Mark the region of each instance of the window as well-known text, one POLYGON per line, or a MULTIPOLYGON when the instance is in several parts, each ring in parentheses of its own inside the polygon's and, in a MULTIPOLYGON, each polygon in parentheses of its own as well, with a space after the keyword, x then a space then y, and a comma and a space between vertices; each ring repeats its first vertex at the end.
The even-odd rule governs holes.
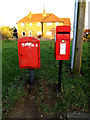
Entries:
POLYGON ((39 22, 38 21, 37 26, 41 26, 41 23, 39 22))
POLYGON ((25 36, 25 32, 22 32, 22 36, 25 36))
POLYGON ((56 22, 55 25, 58 26, 59 24, 59 22, 56 22))
POLYGON ((21 23, 21 26, 24 27, 26 25, 23 23, 21 23))
POLYGON ((52 34, 52 32, 51 31, 47 31, 46 34, 46 35, 51 36, 52 34))
POLYGON ((29 31, 29 37, 32 37, 32 33, 33 32, 29 31))
POLYGON ((37 35, 42 35, 42 32, 41 31, 37 31, 37 35))
POLYGON ((52 26, 52 22, 47 22, 46 25, 48 26, 52 26))
POLYGON ((32 26, 32 23, 30 23, 30 26, 32 26))

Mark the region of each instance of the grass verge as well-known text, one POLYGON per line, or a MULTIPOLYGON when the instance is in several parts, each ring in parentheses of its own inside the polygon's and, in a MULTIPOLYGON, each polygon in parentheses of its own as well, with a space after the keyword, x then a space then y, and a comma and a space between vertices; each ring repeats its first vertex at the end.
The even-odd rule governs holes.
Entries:
MULTIPOLYGON (((41 41, 41 69, 36 69, 34 70, 35 74, 35 79, 38 80, 38 84, 37 95, 35 101, 36 104, 37 102, 38 108, 39 110, 44 112, 43 113, 48 117, 49 116, 53 116, 56 114, 58 115, 60 112, 65 111, 75 110, 82 111, 80 110, 88 111, 88 106, 89 86, 89 76, 88 69, 89 57, 90 57, 88 53, 89 45, 90 43, 86 42, 83 43, 82 59, 81 74, 80 76, 76 76, 72 77, 70 75, 70 69, 71 59, 68 61, 63 61, 62 76, 62 92, 60 95, 57 93, 58 73, 59 62, 55 60, 54 55, 54 42, 52 41, 41 41)), ((3 112, 3 117, 6 117, 9 113, 14 105, 16 100, 25 95, 24 86, 28 78, 28 70, 26 69, 19 69, 18 60, 18 52, 17 41, 14 41, 6 40, 2 42, 2 55, 3 59, 2 64, 2 82, 3 90, 2 88, 3 112)), ((71 55, 71 50, 70 53, 71 55)))

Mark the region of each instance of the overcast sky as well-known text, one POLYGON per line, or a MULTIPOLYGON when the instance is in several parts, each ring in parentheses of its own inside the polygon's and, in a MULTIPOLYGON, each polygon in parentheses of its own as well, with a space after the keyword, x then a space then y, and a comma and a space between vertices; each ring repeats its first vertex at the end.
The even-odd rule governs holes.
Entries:
MULTIPOLYGON (((33 13, 43 13, 43 9, 45 9, 46 13, 52 13, 59 17, 60 18, 68 18, 66 17, 70 18, 71 22, 72 27, 73 26, 74 14, 74 8, 75 0, 0 0, 0 26, 6 26, 15 27, 13 26, 17 27, 17 21, 18 21, 24 17, 29 14, 30 10, 33 13)), ((86 16, 85 21, 87 27, 88 24, 88 4, 89 0, 86 0, 86 16)))

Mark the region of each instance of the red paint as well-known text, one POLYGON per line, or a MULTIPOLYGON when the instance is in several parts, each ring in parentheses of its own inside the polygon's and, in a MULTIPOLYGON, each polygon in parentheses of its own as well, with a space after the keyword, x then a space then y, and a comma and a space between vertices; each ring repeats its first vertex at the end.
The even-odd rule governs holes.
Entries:
POLYGON ((69 60, 70 54, 70 26, 57 26, 56 29, 56 39, 54 45, 54 55, 57 61, 58 60, 69 60))
POLYGON ((18 40, 18 49, 19 63, 19 67, 22 68, 31 69, 40 68, 40 40, 37 39, 33 37, 25 37, 18 40))

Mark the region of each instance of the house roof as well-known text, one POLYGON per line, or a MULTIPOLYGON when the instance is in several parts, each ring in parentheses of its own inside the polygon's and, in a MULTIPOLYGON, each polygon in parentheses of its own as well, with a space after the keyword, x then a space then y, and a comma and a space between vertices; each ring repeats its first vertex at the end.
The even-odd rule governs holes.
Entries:
POLYGON ((31 14, 30 16, 30 14, 26 16, 22 19, 19 21, 17 22, 42 22, 43 19, 48 17, 50 14, 46 14, 44 15, 40 13, 41 14, 31 14))
POLYGON ((30 13, 30 14, 29 14, 17 22, 17 23, 22 22, 62 22, 60 21, 64 22, 62 20, 53 14, 51 13, 45 13, 45 10, 44 13, 35 14, 31 14, 31 11, 30 13))
POLYGON ((44 13, 35 14, 31 14, 31 10, 29 14, 17 22, 17 23, 22 22, 28 22, 26 23, 33 22, 63 22, 64 25, 71 25, 70 20, 70 18, 59 18, 55 15, 51 13, 45 13, 45 9, 44 12, 44 13))
POLYGON ((44 22, 63 22, 63 20, 62 20, 55 15, 54 14, 50 14, 50 15, 46 17, 41 21, 44 22))
POLYGON ((90 32, 90 29, 85 29, 84 32, 90 32))
POLYGON ((70 18, 60 18, 61 21, 63 21, 63 25, 71 25, 70 18))

